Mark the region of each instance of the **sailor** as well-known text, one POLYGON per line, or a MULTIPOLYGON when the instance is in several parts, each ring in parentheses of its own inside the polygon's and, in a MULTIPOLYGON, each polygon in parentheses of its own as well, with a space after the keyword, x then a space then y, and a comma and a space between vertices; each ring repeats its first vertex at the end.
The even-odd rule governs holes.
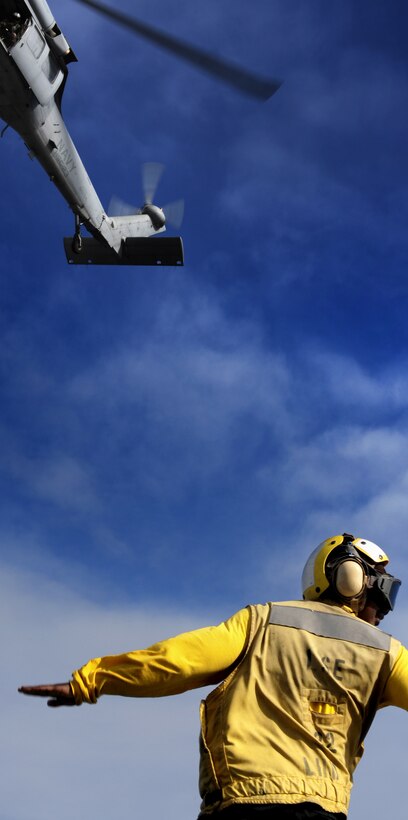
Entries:
POLYGON ((49 707, 97 702, 104 694, 142 697, 171 695, 210 684, 218 685, 201 704, 200 780, 201 803, 200 818, 216 820, 313 820, 343 820, 347 816, 353 773, 362 755, 364 738, 378 709, 389 704, 408 710, 408 651, 397 640, 377 628, 386 614, 393 609, 401 581, 387 572, 388 557, 380 545, 347 533, 326 539, 309 556, 302 575, 303 599, 247 606, 221 624, 178 635, 145 649, 91 660, 74 673, 69 683, 20 687, 22 693, 48 698, 49 707))

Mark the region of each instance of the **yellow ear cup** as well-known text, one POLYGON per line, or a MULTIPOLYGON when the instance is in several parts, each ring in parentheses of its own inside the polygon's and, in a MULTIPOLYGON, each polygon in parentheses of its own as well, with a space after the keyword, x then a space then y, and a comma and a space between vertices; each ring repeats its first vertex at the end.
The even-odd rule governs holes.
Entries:
POLYGON ((363 567, 355 560, 344 560, 339 566, 336 572, 335 579, 335 586, 340 596, 350 599, 360 596, 363 592, 365 588, 365 575, 363 567))

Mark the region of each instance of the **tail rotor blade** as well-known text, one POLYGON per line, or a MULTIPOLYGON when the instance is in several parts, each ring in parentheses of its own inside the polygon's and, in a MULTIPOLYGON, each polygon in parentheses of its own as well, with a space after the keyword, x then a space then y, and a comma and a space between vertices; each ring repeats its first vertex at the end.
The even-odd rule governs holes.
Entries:
POLYGON ((142 170, 142 181, 145 204, 152 204, 153 202, 156 190, 164 170, 164 165, 156 162, 143 163, 142 170))
POLYGON ((180 199, 171 203, 170 203, 163 207, 164 215, 165 213, 166 222, 176 229, 180 228, 183 220, 184 214, 185 204, 184 199, 180 199))
POLYGON ((138 208, 133 205, 130 205, 123 200, 115 196, 112 196, 108 208, 108 216, 127 216, 135 214, 139 212, 138 208))
POLYGON ((261 100, 267 100, 279 89, 282 83, 278 80, 260 77, 247 70, 241 68, 187 43, 111 8, 95 0, 77 0, 83 4, 88 6, 162 48, 195 66, 208 74, 212 75, 243 93, 261 100))

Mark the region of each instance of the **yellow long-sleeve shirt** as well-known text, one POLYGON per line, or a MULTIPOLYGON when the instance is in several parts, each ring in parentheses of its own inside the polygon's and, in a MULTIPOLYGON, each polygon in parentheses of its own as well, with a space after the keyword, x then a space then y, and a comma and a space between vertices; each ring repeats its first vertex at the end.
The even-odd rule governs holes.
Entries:
MULTIPOLYGON (((188 690, 219 683, 235 665, 245 650, 250 629, 250 609, 244 608, 217 626, 212 626, 184 633, 155 644, 146 649, 94 659, 73 673, 71 685, 78 706, 84 702, 95 703, 100 696, 106 694, 133 697, 155 697, 178 694, 188 690)), ((402 647, 389 677, 380 706, 392 705, 408 710, 408 649, 402 647)))

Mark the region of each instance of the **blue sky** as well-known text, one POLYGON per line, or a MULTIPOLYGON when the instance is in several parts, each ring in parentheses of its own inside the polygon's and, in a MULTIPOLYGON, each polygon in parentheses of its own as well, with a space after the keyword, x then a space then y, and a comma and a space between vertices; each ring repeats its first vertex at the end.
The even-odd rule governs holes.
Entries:
MULTIPOLYGON (((56 0, 51 8, 80 61, 71 66, 63 106, 65 119, 104 205, 113 194, 141 205, 140 163, 156 159, 167 166, 157 196, 160 205, 183 196, 187 206, 182 231, 186 263, 184 269, 70 268, 65 261, 61 238, 72 233, 74 222, 66 205, 11 129, 2 138, 0 385, 1 560, 7 670, 2 682, 6 742, 0 753, 8 784, 0 820, 66 820, 79 802, 111 815, 118 804, 125 811, 136 794, 150 816, 193 817, 197 809, 196 776, 199 693, 158 703, 105 700, 96 708, 56 714, 14 694, 18 683, 63 679, 91 656, 134 648, 190 627, 218 622, 248 602, 298 597, 300 573, 308 553, 326 536, 346 530, 378 542, 391 554, 394 573, 406 579, 408 514, 407 237, 406 9, 403 4, 302 2, 257 0, 250 10, 243 2, 209 0, 199 8, 181 0, 116 4, 141 19, 284 83, 268 104, 252 102, 137 39, 70 0, 56 0)), ((392 785, 394 818, 404 816, 403 778, 399 774, 405 716, 386 712, 372 733, 357 779, 350 820, 370 809, 371 820, 383 817, 385 802, 371 789, 381 747, 381 773, 392 785)), ((408 608, 405 585, 386 627, 404 642, 408 608)))

